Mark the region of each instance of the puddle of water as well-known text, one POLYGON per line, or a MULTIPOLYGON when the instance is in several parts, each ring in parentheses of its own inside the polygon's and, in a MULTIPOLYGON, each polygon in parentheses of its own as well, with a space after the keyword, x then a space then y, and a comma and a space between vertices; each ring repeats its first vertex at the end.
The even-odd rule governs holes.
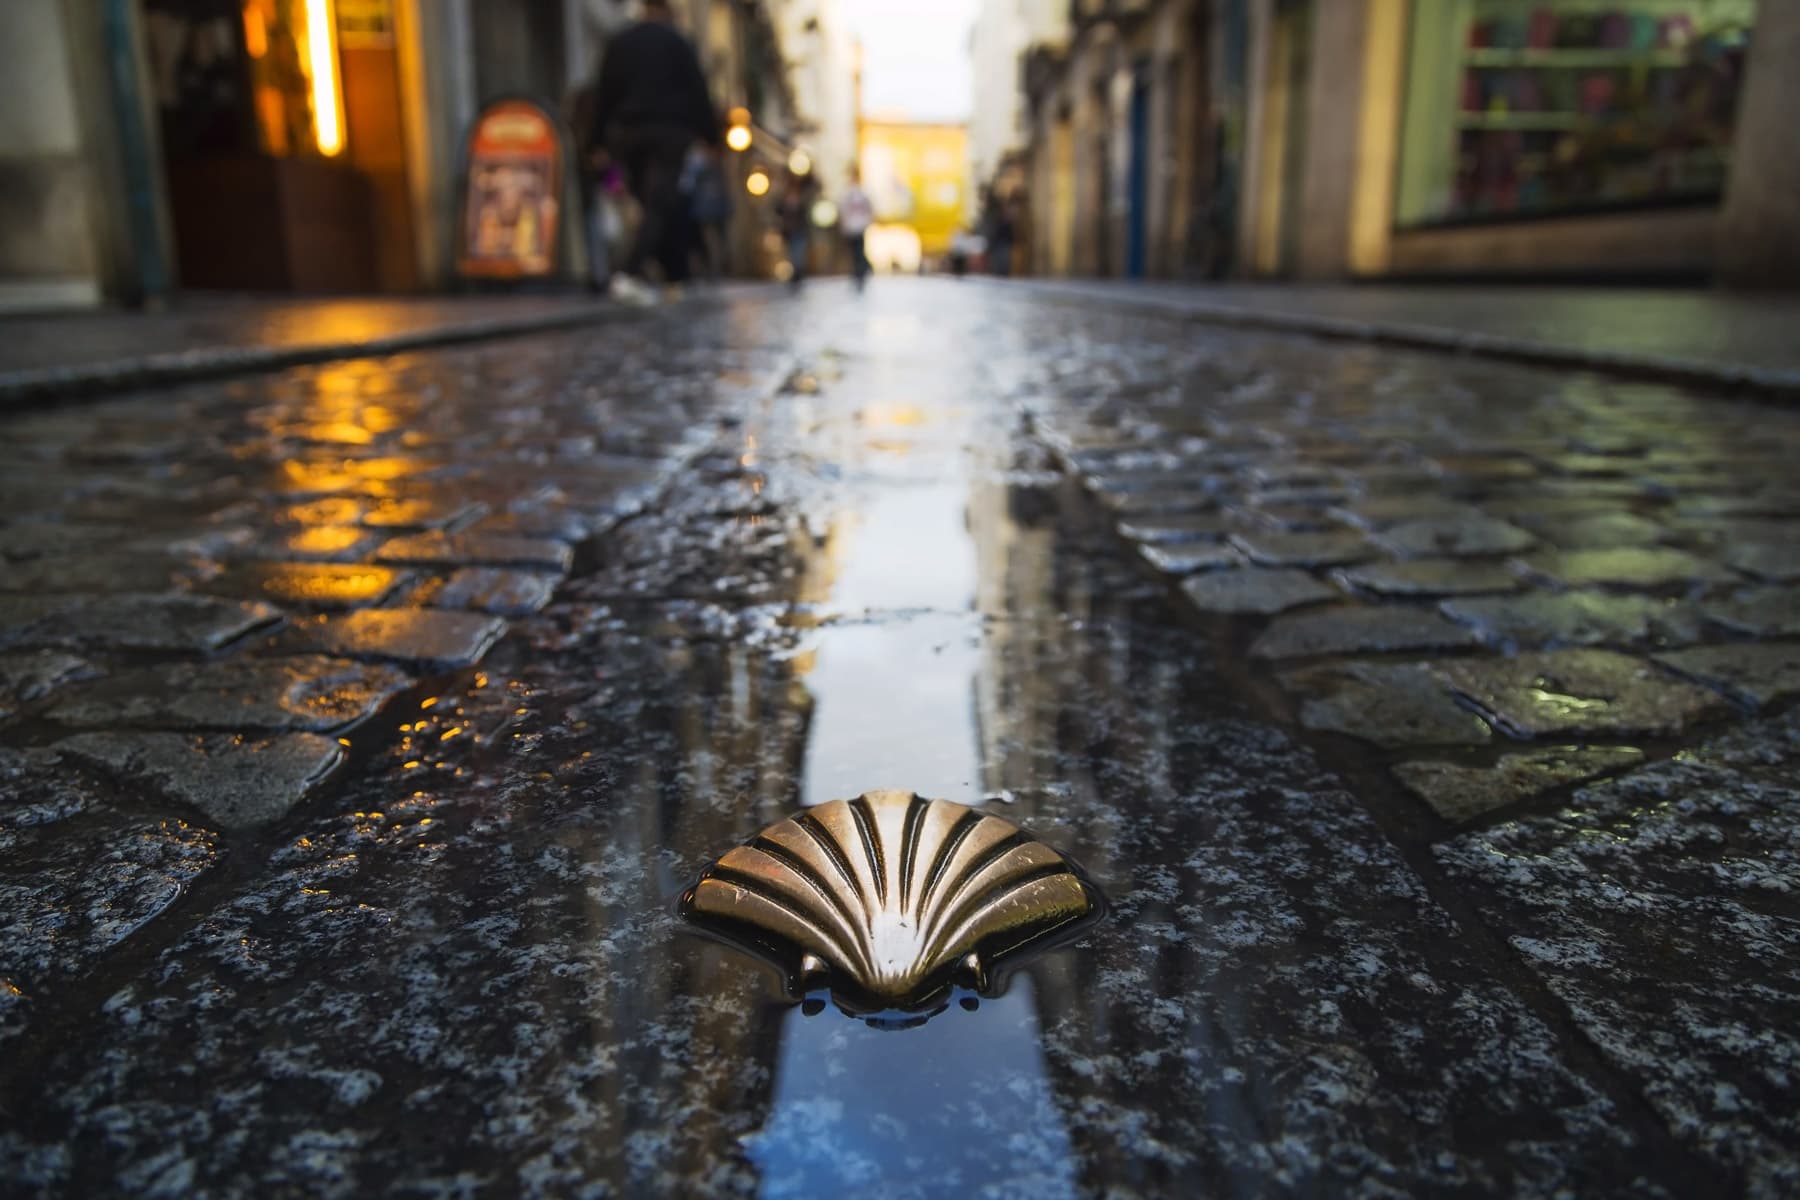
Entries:
POLYGON ((866 624, 840 625, 817 631, 808 641, 815 649, 812 669, 801 678, 815 699, 802 782, 803 803, 810 806, 880 788, 902 788, 929 797, 976 803, 981 784, 980 753, 975 725, 975 686, 983 655, 977 617, 933 614, 866 624))
POLYGON ((956 1008, 921 1026, 897 1031, 874 1028, 827 1011, 812 1017, 791 1009, 782 1022, 772 1104, 761 1128, 743 1141, 761 1176, 762 1196, 801 1197, 842 1194, 914 1180, 922 1194, 1066 1196, 1076 1193, 1071 1146, 1041 1050, 1035 995, 1028 978, 1020 976, 1004 996, 980 1002, 974 1012, 956 1008))

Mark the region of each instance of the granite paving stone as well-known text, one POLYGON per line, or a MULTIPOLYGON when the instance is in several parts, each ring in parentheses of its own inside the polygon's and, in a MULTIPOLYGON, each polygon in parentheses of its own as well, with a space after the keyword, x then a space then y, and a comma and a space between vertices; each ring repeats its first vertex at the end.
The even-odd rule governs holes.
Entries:
POLYGON ((1387 526, 1375 536, 1376 543, 1392 553, 1406 558, 1429 557, 1490 556, 1517 553, 1535 545, 1536 539, 1527 531, 1509 523, 1488 517, 1447 516, 1412 519, 1387 526))
POLYGON ((1800 543, 1791 542, 1734 543, 1722 549, 1721 556, 1726 564, 1743 572, 1765 580, 1780 582, 1800 582, 1800 543))
POLYGON ((1369 654, 1416 650, 1452 649, 1475 645, 1477 639, 1471 630, 1448 620, 1433 610, 1397 604, 1378 606, 1335 606, 1276 616, 1248 650, 1253 658, 1290 658, 1311 656, 1369 654))
POLYGON ((1520 738, 1585 735, 1629 737, 1672 736, 1694 723, 1722 715, 1729 709, 1719 696, 1660 671, 1641 659, 1608 650, 1567 649, 1521 653, 1508 658, 1449 660, 1433 665, 1437 673, 1506 732, 1520 738))
POLYGON ((1432 493, 1403 492, 1392 494, 1366 496, 1331 509, 1333 514, 1363 528, 1378 530, 1401 524, 1422 520, 1437 522, 1478 519, 1482 514, 1479 509, 1465 502, 1432 493))
POLYGON ((1266 566, 1294 566, 1309 567, 1339 565, 1361 561, 1374 555, 1374 550, 1360 534, 1346 530, 1327 532, 1254 532, 1234 533, 1230 540, 1254 562, 1266 566))
POLYGON ((84 658, 57 650, 0 653, 0 717, 7 716, 24 705, 39 700, 69 682, 89 677, 96 673, 96 668, 84 658))
POLYGON ((1678 549, 1666 547, 1619 547, 1539 553, 1522 560, 1529 569, 1566 586, 1575 587, 1602 585, 1652 587, 1678 585, 1692 587, 1738 579, 1736 575, 1713 562, 1678 549))
POLYGON ((1515 591, 1524 585, 1518 575, 1499 563, 1453 559, 1412 559, 1359 564, 1342 570, 1337 577, 1349 586, 1385 596, 1404 597, 1452 596, 1515 591))
POLYGON ((126 785, 143 785, 202 814, 208 823, 228 832, 255 828, 281 819, 329 777, 344 760, 344 749, 335 740, 309 733, 290 733, 260 740, 225 734, 193 735, 159 732, 107 732, 80 733, 55 743, 53 748, 67 759, 100 769, 126 785))
POLYGON ((1159 545, 1193 541, 1213 541, 1222 539, 1241 524, 1222 512, 1197 512, 1183 515, 1126 518, 1118 522, 1119 533, 1137 542, 1159 545))
POLYGON ((165 555, 84 553, 41 557, 5 565, 0 571, 0 592, 21 593, 73 593, 157 592, 178 589, 198 573, 193 564, 165 555))
POLYGON ((429 601, 433 607, 461 609, 511 616, 525 616, 548 605, 561 579, 559 574, 489 568, 463 568, 453 573, 429 601))
POLYGON ((1746 588, 1727 597, 1704 601, 1701 609, 1708 620, 1734 632, 1755 636, 1800 636, 1800 590, 1782 587, 1746 588))
POLYGON ((1461 824, 1539 796, 1555 788, 1584 782, 1636 766, 1644 761, 1644 754, 1636 748, 1612 746, 1568 746, 1502 755, 1493 764, 1476 766, 1434 761, 1403 762, 1391 768, 1397 779, 1446 821, 1461 824))
POLYGON ((349 613, 311 619, 296 630, 298 644, 313 647, 330 654, 399 661, 423 669, 451 669, 477 663, 508 628, 504 619, 486 614, 427 609, 364 609, 349 613))
POLYGON ((262 532, 254 541, 237 552, 233 557, 250 560, 299 561, 338 563, 354 563, 369 557, 388 540, 389 532, 350 525, 323 524, 296 529, 275 527, 262 532))
POLYGON ((1756 708, 1766 708, 1800 694, 1800 645, 1779 643, 1732 643, 1723 645, 1694 647, 1655 655, 1655 661, 1687 677, 1722 691, 1756 708))
POLYGON ((75 728, 154 728, 184 730, 341 732, 374 714, 389 699, 412 684, 411 678, 394 667, 309 655, 268 658, 233 657, 219 662, 170 664, 115 673, 99 681, 65 689, 41 714, 50 721, 75 728))
POLYGON ((433 532, 389 540, 376 557, 383 563, 407 565, 502 565, 543 568, 566 572, 572 563, 572 550, 567 544, 553 539, 471 534, 460 535, 433 532))
POLYGON ((1626 645, 1654 640, 1659 644, 1678 643, 1698 639, 1698 613, 1683 601, 1649 596, 1593 591, 1549 592, 1536 591, 1519 595, 1464 597, 1444 601, 1439 607, 1446 616, 1472 627, 1484 643, 1502 647, 1626 645))
POLYGON ((1437 858, 1501 934, 1569 1009, 1580 1028, 1614 1064, 1630 1074, 1675 1135, 1723 1171, 1719 1187, 1755 1196, 1786 1196, 1800 1186, 1800 1107, 1793 1100, 1800 1069, 1800 911, 1796 904, 1800 848, 1800 717, 1793 714, 1729 731, 1694 751, 1577 792, 1561 812, 1507 822, 1437 847, 1437 858))
POLYGON ((369 504, 359 518, 361 524, 374 528, 397 530, 433 530, 468 522, 486 512, 486 504, 454 495, 380 497, 369 504))
MULTIPOLYGON (((88 822, 77 837, 53 823, 30 824, 0 842, 0 1048, 17 1038, 38 1014, 55 1011, 56 988, 91 971, 96 961, 169 909, 220 857, 219 839, 213 832, 176 818, 152 819, 112 813, 100 822, 88 822)), ((53 785, 60 791, 75 792, 80 785, 66 779, 53 785)), ((7 810, 0 807, 0 823, 9 823, 7 810)))
POLYGON ((1535 522, 1519 516, 1514 519, 1535 529, 1547 541, 1563 549, 1581 549, 1652 545, 1668 540, 1668 530, 1656 521, 1629 513, 1615 512, 1580 517, 1570 520, 1543 518, 1535 522))
POLYGON ((1157 570, 1171 574, 1185 574, 1243 565, 1243 556, 1232 546, 1220 543, 1181 542, 1165 544, 1146 544, 1139 547, 1140 555, 1157 570))
POLYGON ((78 596, 56 595, 24 595, 0 594, 0 646, 8 646, 32 639, 52 616, 78 606, 83 598, 78 596))
POLYGON ((1096 496, 1121 517, 1135 519, 1207 512, 1217 508, 1217 498, 1215 493, 1194 487, 1163 487, 1143 490, 1123 491, 1096 491, 1096 496))
POLYGON ((1443 681, 1424 665, 1351 662, 1316 666, 1282 674, 1282 687, 1298 700, 1300 724, 1308 729, 1340 733, 1390 748, 1479 745, 1489 742, 1491 733, 1485 720, 1459 705, 1443 681))
POLYGON ((177 593, 120 593, 87 598, 54 613, 31 630, 30 639, 37 643, 188 652, 214 651, 251 632, 280 621, 282 613, 265 603, 177 593))
POLYGON ((1242 567, 1207 572, 1188 578, 1183 584, 1183 590, 1197 607, 1213 613, 1269 615, 1289 609, 1334 598, 1339 594, 1304 571, 1288 568, 1242 567))
POLYGON ((381 605, 412 580, 410 573, 392 568, 368 564, 306 563, 245 563, 225 570, 195 587, 205 593, 268 601, 283 607, 305 609, 345 609, 381 605))

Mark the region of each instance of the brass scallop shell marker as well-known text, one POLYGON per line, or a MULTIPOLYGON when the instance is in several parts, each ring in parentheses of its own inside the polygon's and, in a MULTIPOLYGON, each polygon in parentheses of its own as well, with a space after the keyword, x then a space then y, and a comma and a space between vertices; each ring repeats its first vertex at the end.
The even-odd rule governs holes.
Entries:
POLYGON ((1101 897, 1059 853, 1000 818, 950 801, 925 799, 904 791, 872 791, 854 799, 828 802, 773 825, 712 864, 681 900, 685 917, 779 968, 796 992, 827 985, 841 1006, 852 1012, 917 1011, 941 1004, 954 984, 985 993, 997 984, 1000 961, 1072 934, 1101 912, 1101 897))

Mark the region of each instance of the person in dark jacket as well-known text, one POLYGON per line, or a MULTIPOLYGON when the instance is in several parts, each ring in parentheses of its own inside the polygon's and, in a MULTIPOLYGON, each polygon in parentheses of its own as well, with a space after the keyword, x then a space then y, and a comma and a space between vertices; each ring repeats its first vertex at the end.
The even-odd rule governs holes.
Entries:
POLYGON ((613 159, 623 166, 628 184, 642 211, 634 244, 610 287, 615 298, 634 303, 651 303, 655 295, 643 280, 644 269, 653 257, 661 263, 667 282, 680 282, 687 275, 686 201, 679 186, 689 149, 697 143, 710 147, 719 140, 719 121, 697 56, 691 44, 675 29, 669 0, 642 0, 640 21, 610 40, 602 58, 590 137, 613 159))

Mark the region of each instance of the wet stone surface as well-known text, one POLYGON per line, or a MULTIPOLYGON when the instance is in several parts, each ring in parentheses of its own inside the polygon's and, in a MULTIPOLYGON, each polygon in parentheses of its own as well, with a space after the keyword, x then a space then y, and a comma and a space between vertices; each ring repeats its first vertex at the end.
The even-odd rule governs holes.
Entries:
POLYGON ((1644 1094, 1679 1135, 1755 1194, 1776 1196, 1800 1186, 1794 1081, 1800 1069, 1800 952, 1796 948, 1796 812, 1800 812, 1800 732, 1792 716, 1731 732, 1698 750, 1578 792, 1567 808, 1553 815, 1520 819, 1439 847, 1439 858, 1458 879, 1480 886, 1481 904, 1510 930, 1510 943, 1561 999, 1605 1055, 1640 1080, 1644 1094))
POLYGON ((1040 300, 1019 289, 881 278, 861 297, 829 281, 582 332, 286 372, 7 418, 0 553, 72 588, 0 597, 0 1179, 22 1195, 1178 1195, 1787 1195, 1795 1177, 1794 794, 1790 591, 1689 564, 1575 587, 1513 559, 1665 548, 1716 565, 1730 543, 1780 544, 1800 417, 1645 385, 1205 327, 1040 300), (1102 924, 910 1028, 871 1028, 682 925, 676 901, 706 863, 803 807, 885 786, 987 807, 1080 864, 1112 905, 1102 924), (135 615, 86 565, 176 564, 135 615), (1564 645, 1613 616, 1628 653, 1564 645))
POLYGON ((1345 570, 1338 576, 1351 587, 1384 596, 1441 596, 1509 592, 1524 586, 1518 576, 1501 565, 1452 559, 1417 559, 1359 565, 1345 570))
POLYGON ((130 727, 230 731, 339 731, 372 715, 388 700, 411 685, 413 679, 394 668, 314 655, 266 659, 238 658, 203 664, 186 663, 117 672, 98 682, 66 688, 40 714, 53 723, 82 728, 130 727))
POLYGON ((1724 714, 1727 705, 1715 693, 1681 681, 1638 658, 1605 650, 1565 650, 1523 653, 1509 658, 1444 662, 1436 668, 1442 678, 1514 736, 1527 738, 1575 734, 1631 736, 1671 736, 1695 722, 1724 714))
POLYGON ((1643 595, 1626 595, 1597 591, 1535 592, 1518 596, 1487 596, 1460 598, 1443 602, 1441 609, 1449 618, 1469 625, 1483 641, 1499 647, 1592 646, 1625 646, 1652 641, 1664 645, 1697 639, 1697 625, 1692 607, 1675 600, 1643 595))
POLYGON ((1460 648, 1473 645, 1476 639, 1468 629, 1449 621, 1432 610, 1397 606, 1383 607, 1335 606, 1278 616, 1249 647, 1250 657, 1279 659, 1329 655, 1460 648))
POLYGON ((1631 747, 1566 747, 1503 755, 1493 764, 1477 766, 1425 761, 1403 763, 1394 768, 1395 776, 1446 821, 1464 823, 1499 809, 1530 800, 1554 788, 1619 772, 1644 761, 1643 752, 1631 747))
POLYGON ((1210 572, 1187 580, 1182 587, 1196 605, 1204 611, 1225 614, 1270 614, 1336 597, 1335 591, 1304 572, 1286 568, 1243 567, 1210 572))
POLYGON ((1458 704, 1440 677, 1423 664, 1346 663, 1304 669, 1281 676, 1284 688, 1297 699, 1300 723, 1307 729, 1340 733, 1389 747, 1464 745, 1485 744, 1491 737, 1488 723, 1458 704))
POLYGON ((79 734, 56 743, 52 747, 67 759, 96 768, 131 788, 140 786, 199 811, 213 824, 228 830, 253 828, 279 819, 323 783, 345 758, 337 741, 304 732, 252 740, 237 735, 109 732, 79 734))

